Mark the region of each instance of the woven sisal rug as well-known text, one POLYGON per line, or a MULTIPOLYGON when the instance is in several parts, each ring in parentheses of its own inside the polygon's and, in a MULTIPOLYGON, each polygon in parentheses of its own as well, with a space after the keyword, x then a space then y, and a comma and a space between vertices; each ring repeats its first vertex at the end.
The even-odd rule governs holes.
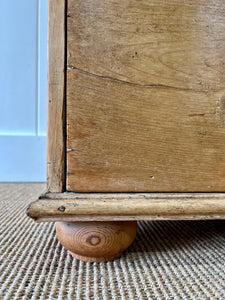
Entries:
POLYGON ((35 200, 40 193, 45 189, 45 184, 0 184, 0 295, 0 299, 84 299, 112 299, 116 300, 123 299, 172 299, 225 299, 225 221, 175 221, 153 222, 139 222, 139 231, 135 242, 123 255, 120 259, 106 263, 86 263, 73 259, 57 240, 53 223, 44 223, 38 224, 25 216, 25 208, 29 202, 35 200))

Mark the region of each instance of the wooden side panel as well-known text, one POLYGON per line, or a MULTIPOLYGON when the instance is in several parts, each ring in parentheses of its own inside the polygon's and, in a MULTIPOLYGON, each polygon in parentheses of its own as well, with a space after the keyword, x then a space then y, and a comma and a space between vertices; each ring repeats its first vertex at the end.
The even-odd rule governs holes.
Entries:
POLYGON ((201 192, 224 191, 225 189, 225 105, 225 24, 224 20, 225 8, 224 1, 200 0, 142 1, 132 0, 126 1, 102 0, 69 0, 68 35, 68 46, 69 58, 67 96, 68 143, 67 156, 68 167, 67 186, 68 191, 89 192, 201 192))
POLYGON ((65 190, 65 134, 66 136, 65 127, 65 5, 66 1, 62 0, 49 0, 49 74, 48 97, 48 140, 47 163, 48 190, 52 192, 61 192, 65 190))

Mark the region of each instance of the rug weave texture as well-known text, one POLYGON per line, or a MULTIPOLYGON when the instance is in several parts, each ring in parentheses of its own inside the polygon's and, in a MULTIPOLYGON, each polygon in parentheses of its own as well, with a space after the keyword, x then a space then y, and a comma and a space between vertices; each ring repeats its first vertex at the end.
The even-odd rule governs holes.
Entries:
POLYGON ((131 299, 159 299, 225 299, 225 221, 185 221, 139 222, 139 228, 137 238, 131 247, 119 259, 105 263, 87 263, 73 259, 66 249, 61 246, 55 234, 55 228, 53 223, 36 223, 25 215, 26 206, 32 201, 34 201, 45 188, 45 184, 0 184, 0 299, 80 299, 108 300, 131 299))

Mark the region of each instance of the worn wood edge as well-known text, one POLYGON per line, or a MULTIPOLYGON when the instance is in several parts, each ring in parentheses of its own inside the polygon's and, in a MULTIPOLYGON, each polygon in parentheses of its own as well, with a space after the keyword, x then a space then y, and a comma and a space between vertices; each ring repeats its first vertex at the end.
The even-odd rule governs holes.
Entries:
POLYGON ((168 199, 166 200, 173 199, 177 199, 181 198, 190 199, 213 199, 221 198, 225 200, 225 193, 221 192, 221 193, 216 192, 211 193, 205 192, 195 192, 191 193, 187 192, 186 193, 176 192, 171 193, 166 192, 158 193, 160 192, 139 193, 135 192, 125 193, 82 193, 71 192, 57 193, 46 192, 40 196, 40 200, 41 199, 70 200, 71 199, 87 200, 88 199, 92 200, 96 199, 101 200, 114 199, 118 200, 125 199, 127 200, 132 199, 168 199))
POLYGON ((39 222, 54 221, 113 221, 146 220, 190 220, 213 219, 225 219, 225 193, 193 193, 189 194, 177 193, 170 194, 166 193, 152 193, 138 194, 134 193, 128 194, 81 194, 83 193, 75 194, 47 194, 41 197, 36 201, 30 204, 27 210, 28 216, 39 222))
POLYGON ((195 220, 225 220, 225 214, 221 215, 201 215, 179 216, 153 216, 155 215, 149 216, 114 216, 116 217, 109 216, 101 217, 103 216, 89 217, 81 216, 67 217, 61 218, 63 217, 51 217, 53 216, 42 217, 36 218, 35 221, 39 223, 44 222, 56 222, 60 221, 69 222, 81 222, 100 221, 104 222, 111 221, 157 221, 180 220, 184 220, 188 221, 195 220))
POLYGON ((65 99, 66 87, 65 83, 66 69, 66 55, 65 51, 66 35, 66 0, 49 0, 49 34, 48 67, 49 78, 48 81, 48 132, 47 155, 47 174, 48 190, 52 192, 61 192, 65 191, 66 172, 65 143, 65 119, 66 115, 65 99))

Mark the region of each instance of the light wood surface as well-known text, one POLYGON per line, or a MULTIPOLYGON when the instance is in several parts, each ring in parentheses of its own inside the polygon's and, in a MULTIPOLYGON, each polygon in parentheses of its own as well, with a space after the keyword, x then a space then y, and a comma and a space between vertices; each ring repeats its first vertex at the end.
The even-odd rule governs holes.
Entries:
POLYGON ((123 193, 119 194, 115 193, 100 194, 96 193, 73 193, 55 194, 51 193, 42 196, 39 200, 30 204, 28 211, 28 215, 38 221, 91 221, 144 220, 157 220, 212 219, 225 219, 225 194, 209 193, 186 193, 175 193, 171 194, 163 193, 123 193))
POLYGON ((64 247, 68 249, 73 257, 84 261, 95 262, 103 262, 112 260, 119 257, 125 249, 127 249, 135 239, 137 231, 137 221, 132 221, 130 222, 56 222, 56 232, 59 240, 64 247))
POLYGON ((224 71, 224 42, 225 38, 224 25, 224 0, 153 0, 149 1, 127 0, 122 1, 116 0, 94 0, 68 0, 68 33, 69 65, 90 73, 140 85, 164 85, 183 89, 204 90, 224 89, 225 76, 224 71))
POLYGON ((63 192, 65 189, 65 172, 66 174, 65 165, 65 139, 66 135, 65 126, 65 1, 61 0, 49 0, 49 58, 48 56, 49 64, 48 101, 48 140, 47 163, 47 172, 48 190, 52 192, 63 192))
POLYGON ((224 1, 219 0, 171 1, 132 1, 68 0, 68 39, 67 126, 68 130, 67 157, 68 166, 67 183, 67 190, 81 192, 218 192, 225 191, 225 145, 223 141, 225 136, 225 77, 224 68, 225 58, 224 1))

